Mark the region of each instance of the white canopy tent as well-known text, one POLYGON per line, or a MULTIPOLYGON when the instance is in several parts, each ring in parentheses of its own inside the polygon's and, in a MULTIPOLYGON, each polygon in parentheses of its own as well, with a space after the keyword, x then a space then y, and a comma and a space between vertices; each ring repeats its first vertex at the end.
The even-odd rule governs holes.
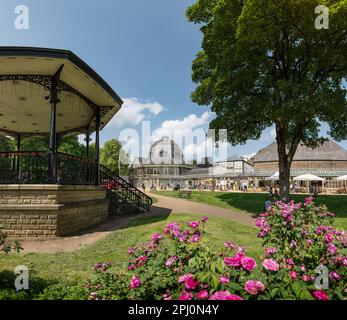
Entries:
POLYGON ((279 173, 277 170, 274 175, 271 176, 266 178, 265 180, 270 181, 275 181, 279 180, 279 173))
POLYGON ((311 174, 304 174, 293 178, 294 181, 306 181, 307 185, 308 193, 310 189, 310 182, 313 181, 319 181, 323 182, 323 186, 324 188, 324 183, 325 179, 311 174))
POLYGON ((304 174, 293 178, 293 180, 298 181, 325 181, 325 179, 311 174, 304 174))

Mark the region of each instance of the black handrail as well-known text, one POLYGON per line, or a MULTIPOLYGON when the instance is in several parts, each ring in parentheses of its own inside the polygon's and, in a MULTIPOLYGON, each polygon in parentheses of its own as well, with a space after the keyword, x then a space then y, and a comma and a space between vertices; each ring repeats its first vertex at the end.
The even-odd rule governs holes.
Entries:
POLYGON ((153 202, 152 198, 148 196, 144 193, 122 178, 103 165, 100 165, 100 173, 101 179, 108 190, 116 191, 117 193, 121 194, 123 198, 124 198, 133 204, 146 210, 149 211, 151 206, 153 202))
MULTIPOLYGON (((126 201, 138 208, 142 208, 149 211, 152 204, 152 199, 144 193, 106 167, 94 161, 65 153, 57 152, 57 161, 58 171, 57 184, 68 185, 97 185, 102 184, 110 190, 118 193, 126 201), (99 176, 100 181, 97 181, 99 176)), ((48 183, 48 153, 44 151, 12 151, 10 152, 0 152, 0 184, 43 184, 48 183)))

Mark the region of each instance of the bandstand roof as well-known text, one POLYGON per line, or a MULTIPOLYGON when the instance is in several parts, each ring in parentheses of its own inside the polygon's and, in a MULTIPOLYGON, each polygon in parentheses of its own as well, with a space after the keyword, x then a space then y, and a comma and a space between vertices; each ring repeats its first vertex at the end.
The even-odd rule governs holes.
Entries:
POLYGON ((0 47, 0 132, 12 135, 18 134, 27 135, 48 135, 50 130, 50 117, 51 111, 49 98, 51 78, 63 66, 60 76, 60 81, 58 85, 58 98, 60 102, 57 106, 57 134, 61 136, 69 134, 95 130, 95 113, 100 110, 101 123, 100 130, 106 125, 119 110, 123 102, 117 94, 96 72, 71 51, 53 49, 22 47, 0 47))

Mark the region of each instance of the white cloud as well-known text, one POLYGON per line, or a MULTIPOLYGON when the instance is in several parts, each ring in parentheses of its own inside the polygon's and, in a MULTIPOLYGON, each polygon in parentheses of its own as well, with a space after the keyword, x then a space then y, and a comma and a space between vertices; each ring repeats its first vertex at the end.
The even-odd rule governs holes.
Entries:
POLYGON ((147 120, 151 119, 159 114, 165 110, 161 104, 157 102, 141 102, 136 98, 123 98, 124 103, 121 109, 113 119, 109 123, 106 127, 112 127, 121 128, 128 124, 132 125, 136 125, 140 124, 143 120, 147 120))
POLYGON ((219 148, 217 149, 212 139, 206 137, 209 122, 213 119, 214 114, 210 112, 205 112, 200 116, 191 114, 182 119, 170 120, 164 121, 161 126, 152 132, 151 141, 152 143, 166 136, 173 140, 182 148, 186 162, 187 161, 194 159, 199 161, 206 157, 222 158, 227 157, 227 152, 228 144, 226 143, 219 144, 219 148))
POLYGON ((167 136, 173 139, 174 138, 181 140, 182 137, 190 137, 194 130, 207 126, 213 114, 210 112, 205 112, 200 117, 194 114, 191 114, 181 120, 168 120, 163 122, 161 126, 154 131, 152 135, 152 141, 155 141, 159 139, 164 136, 167 136))

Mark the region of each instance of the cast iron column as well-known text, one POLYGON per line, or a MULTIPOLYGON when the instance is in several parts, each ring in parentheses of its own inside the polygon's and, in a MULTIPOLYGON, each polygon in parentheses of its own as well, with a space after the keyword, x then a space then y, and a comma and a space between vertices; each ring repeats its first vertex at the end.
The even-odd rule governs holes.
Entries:
POLYGON ((17 134, 17 150, 18 152, 17 157, 17 161, 16 165, 17 169, 17 178, 20 179, 19 174, 20 176, 20 156, 19 152, 21 148, 21 135, 19 134, 17 134))
POLYGON ((98 185, 100 184, 100 168, 99 164, 100 154, 100 142, 99 138, 100 120, 100 109, 98 109, 95 114, 95 131, 96 129, 95 136, 95 155, 96 169, 96 173, 95 178, 96 176, 95 184, 98 185))
POLYGON ((86 137, 85 139, 86 143, 86 159, 89 160, 90 158, 90 133, 89 128, 87 132, 86 130, 86 135, 85 133, 86 137))
POLYGON ((87 161, 86 172, 86 180, 89 185, 90 181, 91 172, 91 166, 89 161, 90 159, 90 134, 89 127, 85 134, 86 136, 85 140, 86 142, 86 157, 87 161))
POLYGON ((63 68, 63 64, 56 73, 51 79, 50 97, 51 111, 50 129, 49 150, 49 174, 48 183, 57 183, 57 138, 56 115, 56 109, 59 102, 57 89, 60 79, 60 75, 63 68))

